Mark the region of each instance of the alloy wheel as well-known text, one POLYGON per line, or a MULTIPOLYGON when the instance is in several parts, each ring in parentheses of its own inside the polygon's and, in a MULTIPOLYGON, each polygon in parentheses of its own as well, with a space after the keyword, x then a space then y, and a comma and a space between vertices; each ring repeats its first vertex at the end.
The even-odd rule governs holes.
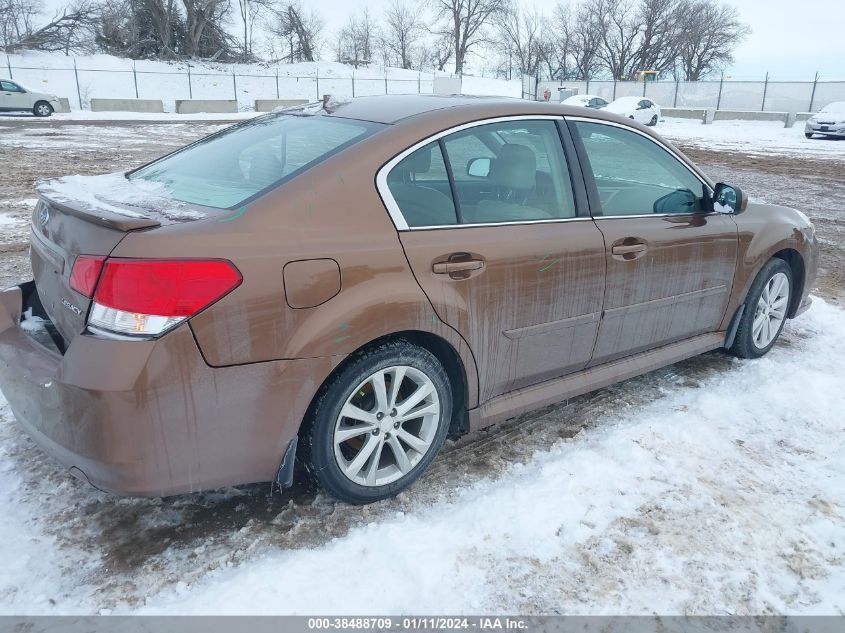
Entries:
POLYGON ((786 315, 789 299, 789 280, 784 272, 778 272, 769 279, 764 286, 756 307, 752 329, 752 339, 757 349, 764 349, 772 342, 779 332, 786 315))
POLYGON ((413 367, 401 365, 378 370, 358 385, 347 398, 336 421, 333 438, 334 454, 341 471, 351 482, 366 486, 382 486, 393 482, 408 474, 431 448, 441 421, 441 407, 436 387, 427 374, 413 367))

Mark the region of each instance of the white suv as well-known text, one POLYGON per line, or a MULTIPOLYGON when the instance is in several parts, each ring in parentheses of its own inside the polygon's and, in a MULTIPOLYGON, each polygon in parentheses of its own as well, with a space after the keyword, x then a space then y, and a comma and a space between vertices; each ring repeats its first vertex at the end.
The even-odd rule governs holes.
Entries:
POLYGON ((0 111, 31 111, 35 116, 44 117, 50 116, 59 105, 59 98, 53 95, 31 91, 16 83, 9 80, 0 79, 0 111))

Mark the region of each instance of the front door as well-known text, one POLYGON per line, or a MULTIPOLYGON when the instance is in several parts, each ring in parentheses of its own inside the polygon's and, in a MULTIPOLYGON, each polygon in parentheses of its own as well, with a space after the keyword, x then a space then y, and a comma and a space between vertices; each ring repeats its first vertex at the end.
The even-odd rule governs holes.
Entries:
POLYGON ((587 181, 594 181, 592 209, 606 246, 607 278, 603 314, 592 363, 597 364, 718 329, 726 309, 735 273, 737 250, 737 226, 731 216, 710 212, 707 198, 709 186, 667 149, 645 135, 624 127, 596 122, 574 121, 571 126, 580 139, 587 181))
POLYGON ((12 81, 0 81, 0 109, 17 110, 27 109, 31 108, 27 94, 17 85, 12 81))
POLYGON ((479 369, 480 401, 580 369, 589 363, 599 323, 604 290, 604 241, 593 220, 577 213, 573 184, 554 119, 508 120, 477 125, 442 137, 415 151, 394 166, 387 178, 390 193, 410 228, 399 235, 415 276, 430 300, 438 318, 458 330, 470 346, 479 369))

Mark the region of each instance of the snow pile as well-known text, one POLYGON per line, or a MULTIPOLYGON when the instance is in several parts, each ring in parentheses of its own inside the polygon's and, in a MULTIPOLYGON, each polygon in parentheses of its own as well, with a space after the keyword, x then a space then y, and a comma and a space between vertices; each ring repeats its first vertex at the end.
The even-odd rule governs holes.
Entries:
POLYGON ((87 211, 105 211, 124 216, 142 218, 159 215, 171 220, 193 220, 205 217, 203 213, 189 209, 182 203, 173 199, 168 189, 164 184, 139 178, 128 180, 122 171, 107 174, 92 176, 72 175, 36 183, 38 193, 54 201, 83 206, 87 211), (127 207, 139 209, 135 211, 127 207))
POLYGON ((675 614, 841 613, 845 607, 845 397, 841 359, 845 353, 845 313, 817 299, 812 311, 787 326, 785 339, 766 358, 756 361, 723 360, 729 367, 698 382, 683 378, 665 384, 666 397, 561 442, 524 464, 514 464, 505 477, 459 492, 451 502, 366 526, 315 550, 265 552, 239 568, 214 571, 198 586, 183 586, 149 598, 143 613, 213 614, 322 613, 343 614, 460 613, 497 612, 675 614))

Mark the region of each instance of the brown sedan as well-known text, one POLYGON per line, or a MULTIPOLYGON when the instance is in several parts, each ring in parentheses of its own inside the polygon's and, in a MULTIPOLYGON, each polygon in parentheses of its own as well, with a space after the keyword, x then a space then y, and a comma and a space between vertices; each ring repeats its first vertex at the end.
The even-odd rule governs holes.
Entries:
POLYGON ((32 281, 0 293, 0 385, 19 421, 39 444, 79 477, 99 488, 135 495, 164 495, 270 479, 289 486, 295 461, 300 459, 323 487, 341 499, 361 504, 394 495, 417 479, 447 439, 721 346, 744 358, 760 357, 773 346, 785 321, 808 308, 818 260, 813 226, 801 212, 780 206, 750 203, 738 188, 712 182, 672 146, 643 126, 602 111, 505 99, 395 96, 357 99, 327 110, 316 105, 264 116, 223 131, 122 176, 74 177, 43 185, 32 221, 32 281))

